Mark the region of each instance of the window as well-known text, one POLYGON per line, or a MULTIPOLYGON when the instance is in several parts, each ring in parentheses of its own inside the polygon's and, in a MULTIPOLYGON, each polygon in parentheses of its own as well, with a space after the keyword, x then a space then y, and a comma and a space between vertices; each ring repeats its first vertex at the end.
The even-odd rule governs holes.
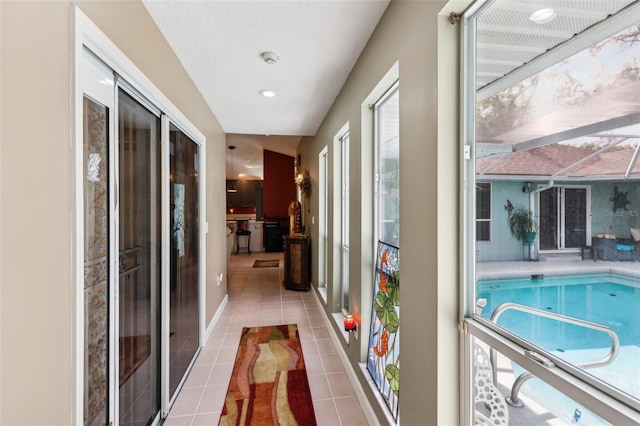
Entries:
POLYGON ((491 238, 491 183, 476 183, 476 241, 481 242, 488 242, 491 238))
POLYGON ((341 154, 341 246, 341 278, 342 284, 341 288, 342 308, 343 312, 348 312, 349 306, 349 235, 350 227, 349 204, 349 134, 348 131, 340 138, 341 154))
POLYGON ((512 33, 512 27, 517 21, 521 35, 545 34, 547 30, 529 20, 532 11, 524 9, 526 1, 476 2, 465 15, 463 138, 472 156, 465 164, 464 247, 465 276, 462 288, 465 337, 463 358, 470 360, 464 369, 466 386, 465 425, 484 417, 494 424, 531 423, 530 414, 543 415, 546 421, 597 424, 636 424, 640 415, 640 398, 635 371, 640 334, 635 314, 640 303, 640 271, 636 266, 640 247, 632 237, 630 229, 640 225, 639 212, 628 197, 640 191, 640 167, 636 164, 640 146, 640 115, 627 112, 627 93, 637 87, 638 36, 637 14, 640 4, 600 2, 580 5, 581 10, 557 9, 555 25, 582 14, 559 45, 536 41, 539 54, 512 33), (592 244, 595 255, 618 261, 615 268, 600 269, 583 248, 592 244), (489 395, 497 410, 484 411, 486 405, 476 403, 489 395), (585 13, 601 9, 602 18, 585 18, 585 13), (487 392, 474 393, 474 384, 482 382, 487 392), (533 55, 526 60, 514 60, 522 53, 533 55), (513 231, 516 217, 523 232, 513 231), (518 69, 501 69, 522 62, 518 69), (531 262, 535 257, 554 262, 531 262))
POLYGON ((399 86, 397 81, 375 105, 374 120, 375 124, 376 186, 377 204, 376 209, 376 220, 377 224, 376 235, 379 240, 399 248, 400 242, 400 230, 399 191, 400 187, 399 176, 399 86))
MULTIPOLYGON (((328 271, 328 259, 329 253, 328 246, 328 196, 328 147, 325 146, 319 155, 319 206, 319 251, 318 262, 319 266, 318 271, 319 275, 318 280, 318 288, 325 288, 327 283, 328 271)), ((325 300, 326 302, 326 293, 322 293, 325 300)))

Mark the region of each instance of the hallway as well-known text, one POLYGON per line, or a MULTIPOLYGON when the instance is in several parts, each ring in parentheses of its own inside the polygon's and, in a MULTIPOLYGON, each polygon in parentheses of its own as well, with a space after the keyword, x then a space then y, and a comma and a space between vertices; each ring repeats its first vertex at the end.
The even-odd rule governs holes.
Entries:
POLYGON ((355 395, 317 305, 313 293, 291 291, 283 289, 283 253, 255 253, 249 254, 231 255, 228 273, 228 289, 229 301, 211 336, 201 351, 189 376, 164 424, 168 426, 217 425, 229 381, 242 328, 247 326, 297 323, 299 330, 318 425, 337 426, 348 426, 367 425, 367 420, 355 395), (252 268, 253 262, 258 259, 279 259, 279 268, 252 268))

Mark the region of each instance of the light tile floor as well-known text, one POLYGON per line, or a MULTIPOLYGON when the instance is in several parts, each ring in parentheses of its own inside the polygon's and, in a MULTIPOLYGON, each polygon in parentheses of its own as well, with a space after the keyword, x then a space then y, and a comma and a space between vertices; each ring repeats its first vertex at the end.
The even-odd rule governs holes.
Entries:
POLYGON ((168 426, 207 425, 217 425, 231 373, 242 328, 249 326, 297 323, 299 331, 318 425, 337 426, 355 426, 368 424, 360 404, 348 379, 312 293, 285 290, 282 285, 283 277, 283 253, 254 253, 250 255, 246 253, 232 254, 228 272, 228 289, 229 301, 211 336, 200 353, 187 379, 164 424, 168 426), (279 268, 252 268, 255 259, 280 259, 279 268))

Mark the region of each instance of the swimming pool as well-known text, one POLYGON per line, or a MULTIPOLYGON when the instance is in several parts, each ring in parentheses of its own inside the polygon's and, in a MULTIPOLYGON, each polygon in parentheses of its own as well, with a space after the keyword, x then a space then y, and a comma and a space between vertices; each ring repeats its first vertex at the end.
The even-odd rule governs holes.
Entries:
MULTIPOLYGON (((611 274, 553 277, 548 278, 483 281, 477 285, 477 298, 487 299, 487 304, 482 312, 482 316, 489 318, 496 307, 505 302, 513 302, 593 322, 611 327, 618 335, 621 345, 640 345, 640 319, 637 314, 640 310, 640 280, 611 274)), ((526 338, 542 348, 553 351, 563 351, 579 349, 610 348, 610 339, 606 334, 596 331, 517 311, 507 311, 499 317, 498 324, 526 338)))
MULTIPOLYGON (((640 279, 613 274, 584 275, 501 280, 480 281, 477 286, 476 299, 486 299, 487 303, 481 315, 488 319, 498 306, 506 302, 512 302, 608 326, 617 333, 620 341, 620 352, 611 364, 586 370, 590 374, 601 379, 640 400, 640 318, 640 279)), ((605 333, 518 311, 506 311, 498 318, 498 324, 503 327, 561 358, 574 364, 602 359, 609 353, 612 339, 605 333)))

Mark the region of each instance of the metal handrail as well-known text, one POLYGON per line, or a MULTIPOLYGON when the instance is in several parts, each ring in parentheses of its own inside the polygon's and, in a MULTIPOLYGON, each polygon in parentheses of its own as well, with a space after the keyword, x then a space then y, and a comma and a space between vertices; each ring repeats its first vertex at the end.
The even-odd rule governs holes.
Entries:
MULTIPOLYGON (((611 349, 607 355, 602 360, 575 364, 576 367, 583 368, 588 368, 610 364, 616 357, 619 351, 620 345, 618 336, 614 330, 607 326, 580 319, 511 302, 507 302, 498 306, 493 312, 490 318, 491 321, 497 324, 498 319, 502 313, 508 310, 516 310, 548 318, 607 333, 611 339, 611 349)), ((511 396, 506 399, 509 404, 513 406, 520 407, 524 405, 518 398, 519 391, 523 383, 530 378, 535 377, 532 373, 526 371, 519 376, 515 380, 511 390, 511 396)), ((493 375, 494 383, 497 383, 496 353, 495 349, 490 348, 490 359, 493 369, 493 375)))

